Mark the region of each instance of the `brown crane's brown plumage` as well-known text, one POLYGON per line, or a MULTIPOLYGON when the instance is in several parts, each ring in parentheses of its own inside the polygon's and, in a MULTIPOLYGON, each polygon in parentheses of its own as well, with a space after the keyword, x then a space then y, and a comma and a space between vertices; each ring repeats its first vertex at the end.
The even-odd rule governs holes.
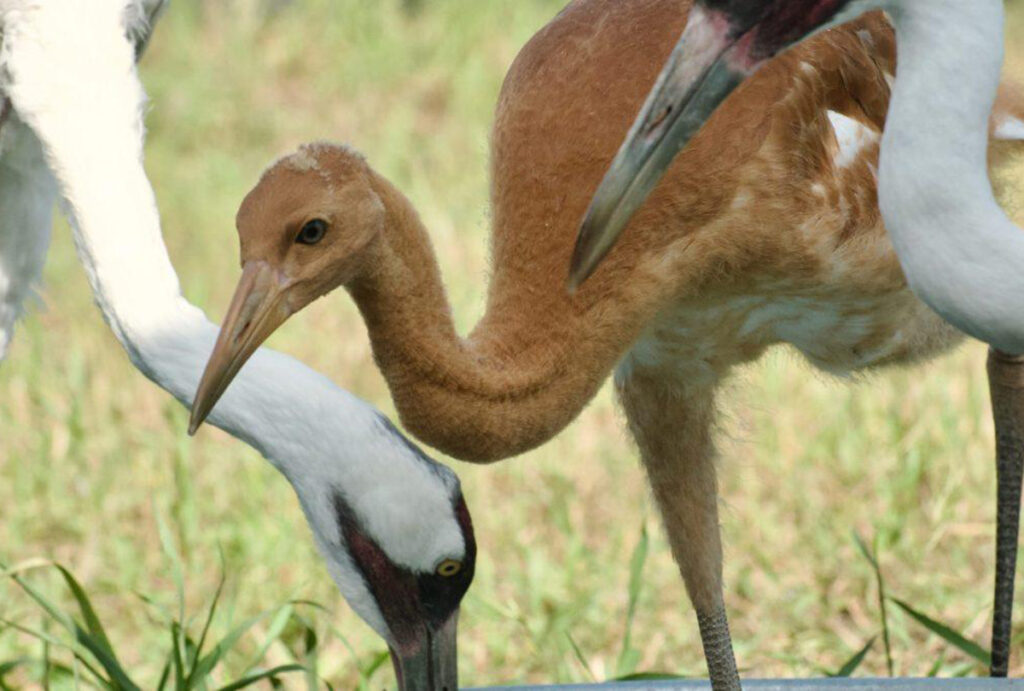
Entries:
POLYGON ((735 676, 723 607, 712 424, 715 390, 733 366, 756 358, 771 344, 790 343, 824 371, 843 372, 924 358, 949 348, 960 336, 909 292, 878 213, 875 168, 896 57, 892 29, 880 14, 823 34, 770 63, 724 104, 674 164, 615 251, 577 295, 570 297, 562 287, 579 220, 683 25, 691 3, 678 0, 577 0, 531 40, 513 64, 500 96, 494 125, 492 273, 485 315, 467 338, 456 332, 428 233, 407 199, 351 149, 314 143, 272 165, 240 207, 238 219, 244 275, 197 397, 193 430, 254 347, 292 313, 341 284, 348 289, 366 319, 375 355, 406 427, 419 439, 458 458, 487 463, 523 452, 549 439, 577 416, 612 370, 700 624, 715 683, 727 686, 735 676))

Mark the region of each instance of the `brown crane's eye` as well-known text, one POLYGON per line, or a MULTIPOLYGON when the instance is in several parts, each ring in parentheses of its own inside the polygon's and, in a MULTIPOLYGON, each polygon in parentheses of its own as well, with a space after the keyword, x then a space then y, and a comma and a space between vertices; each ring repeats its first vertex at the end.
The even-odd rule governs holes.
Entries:
POLYGON ((450 559, 446 559, 439 564, 436 569, 437 575, 447 578, 457 575, 462 570, 462 563, 456 560, 450 559))
POLYGON ((315 219, 306 223, 299 232, 295 240, 296 244, 314 245, 320 242, 326 234, 327 229, 327 225, 326 221, 319 219, 315 219))

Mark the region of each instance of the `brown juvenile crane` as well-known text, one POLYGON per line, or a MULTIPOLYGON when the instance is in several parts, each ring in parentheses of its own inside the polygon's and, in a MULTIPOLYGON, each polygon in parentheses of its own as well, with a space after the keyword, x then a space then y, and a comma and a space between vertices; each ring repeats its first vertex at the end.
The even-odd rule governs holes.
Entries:
POLYGON ((547 440, 575 418, 612 370, 699 623, 713 682, 720 688, 738 684, 723 602, 712 425, 716 390, 733 366, 755 359, 774 343, 790 343, 825 371, 843 373, 931 356, 959 341, 959 334, 910 293, 878 213, 875 168, 895 61, 893 30, 879 13, 820 36, 766 66, 720 109, 677 161, 603 268, 578 294, 570 298, 563 288, 577 224, 640 104, 685 23, 690 3, 677 0, 577 0, 529 42, 510 69, 498 103, 492 141, 492 272, 485 314, 467 338, 457 334, 428 234, 408 200, 350 148, 326 144, 309 144, 271 166, 243 202, 237 218, 244 274, 197 394, 191 427, 199 424, 253 349, 294 311, 343 284, 365 317, 376 357, 406 427, 421 440, 461 459, 487 463, 521 453, 547 440))

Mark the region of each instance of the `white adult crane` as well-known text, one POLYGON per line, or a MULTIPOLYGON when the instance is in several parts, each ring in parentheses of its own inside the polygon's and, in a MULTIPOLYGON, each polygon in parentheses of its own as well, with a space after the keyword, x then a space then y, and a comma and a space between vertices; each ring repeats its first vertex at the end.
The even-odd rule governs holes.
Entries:
MULTIPOLYGON (((183 297, 161 236, 157 205, 142 164, 144 94, 133 61, 148 32, 149 19, 162 3, 156 1, 0 0, 0 91, 3 101, 0 143, 0 344, 7 343, 16 313, 44 259, 53 204, 59 196, 71 222, 80 255, 103 315, 137 368, 188 407, 218 330, 183 297)), ((457 686, 456 631, 459 604, 473 577, 476 550, 471 522, 456 475, 415 448, 376 410, 290 358, 263 349, 217 409, 213 423, 256 448, 291 481, 329 571, 351 606, 389 643, 402 689, 453 689, 457 686)))

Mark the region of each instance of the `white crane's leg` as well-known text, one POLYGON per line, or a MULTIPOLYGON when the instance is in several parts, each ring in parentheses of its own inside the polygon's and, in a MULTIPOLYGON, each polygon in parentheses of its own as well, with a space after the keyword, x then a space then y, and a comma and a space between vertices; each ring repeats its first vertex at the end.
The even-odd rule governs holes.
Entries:
POLYGON ((12 335, 15 322, 20 315, 25 301, 40 276, 49 243, 53 209, 56 197, 56 187, 43 158, 39 142, 29 128, 22 123, 11 109, 8 101, 0 93, 0 108, 6 113, 0 121, 0 362, 4 358, 12 335))
POLYGON ((740 684, 724 606, 722 584, 722 553, 717 511, 717 485, 712 430, 714 411, 714 387, 695 390, 692 385, 688 388, 659 369, 643 371, 636 363, 627 363, 615 374, 618 391, 633 435, 637 441, 655 498, 659 506, 671 543, 671 547, 696 612, 712 687, 715 691, 737 691, 740 684))
POLYGON ((991 675, 1004 678, 1008 673, 1011 637, 1012 611, 1014 591, 1022 485, 1024 474, 1024 356, 1011 356, 991 348, 988 361, 988 372, 996 434, 997 468, 997 511, 996 556, 991 675))

